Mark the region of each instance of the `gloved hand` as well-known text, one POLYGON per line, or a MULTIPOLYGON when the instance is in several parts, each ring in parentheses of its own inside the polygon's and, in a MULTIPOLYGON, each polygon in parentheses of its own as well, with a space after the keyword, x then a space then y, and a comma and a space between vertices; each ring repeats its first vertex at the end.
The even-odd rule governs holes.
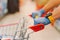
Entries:
POLYGON ((50 20, 48 18, 44 17, 38 17, 40 18, 35 18, 34 21, 34 25, 41 24, 42 24, 46 25, 50 23, 50 20))
POLYGON ((43 15, 45 11, 42 9, 38 11, 32 13, 32 18, 36 18, 36 16, 41 17, 42 13, 43 15))

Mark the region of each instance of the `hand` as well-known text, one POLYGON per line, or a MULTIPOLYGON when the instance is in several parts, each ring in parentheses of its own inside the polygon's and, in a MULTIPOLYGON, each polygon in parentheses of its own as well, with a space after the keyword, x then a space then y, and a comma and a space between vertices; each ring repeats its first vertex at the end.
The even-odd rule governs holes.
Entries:
POLYGON ((56 9, 52 12, 54 14, 52 15, 55 19, 55 20, 60 18, 60 6, 56 7, 58 8, 54 8, 56 9))
POLYGON ((37 24, 42 24, 46 25, 50 23, 49 19, 44 17, 38 17, 40 18, 35 18, 34 21, 35 26, 37 24))
POLYGON ((32 18, 36 18, 36 16, 41 17, 41 16, 45 11, 42 9, 38 11, 32 13, 32 18))

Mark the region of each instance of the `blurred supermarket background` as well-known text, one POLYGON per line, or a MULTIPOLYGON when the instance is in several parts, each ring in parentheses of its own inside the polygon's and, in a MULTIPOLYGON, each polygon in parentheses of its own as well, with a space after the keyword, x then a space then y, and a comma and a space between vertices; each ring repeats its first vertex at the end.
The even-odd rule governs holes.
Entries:
MULTIPOLYGON (((4 14, 0 14, 4 16, 1 16, 1 18, 0 18, 0 37, 2 40, 4 40, 5 37, 7 39, 7 38, 11 38, 13 40, 14 37, 16 37, 16 40, 24 40, 24 39, 19 39, 20 37, 19 36, 20 36, 20 30, 21 30, 21 26, 23 26, 23 23, 26 23, 24 27, 26 27, 26 28, 32 25, 33 25, 34 22, 33 22, 33 19, 29 16, 28 15, 32 14, 33 11, 40 9, 42 7, 48 2, 48 0, 44 0, 42 2, 40 2, 40 0, 2 0, 0 1, 0 4, 5 3, 5 6, 6 6, 6 10, 2 12, 4 12, 4 14), (24 22, 24 19, 25 19, 25 22, 24 22), (39 5, 42 5, 42 6, 39 5), (43 3, 41 4, 41 3, 43 3)), ((49 24, 49 25, 46 25, 44 30, 41 31, 33 33, 30 36, 29 40, 60 40, 60 33, 54 27, 49 24)), ((2 7, 0 7, 0 11, 2 7)), ((30 31, 28 31, 29 33, 30 31)), ((0 6, 1 6, 1 5, 0 6)), ((3 6, 4 7, 4 6, 3 6)))

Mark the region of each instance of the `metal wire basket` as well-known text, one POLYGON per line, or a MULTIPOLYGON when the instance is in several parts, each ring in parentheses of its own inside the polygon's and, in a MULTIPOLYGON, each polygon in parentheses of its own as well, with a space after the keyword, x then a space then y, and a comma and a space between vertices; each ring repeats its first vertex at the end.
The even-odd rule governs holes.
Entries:
POLYGON ((1 25, 0 28, 0 39, 7 38, 11 38, 11 40, 29 40, 29 35, 32 33, 28 33, 26 37, 25 36, 27 32, 28 28, 25 27, 25 21, 24 16, 19 22, 19 23, 10 24, 6 25, 1 25))

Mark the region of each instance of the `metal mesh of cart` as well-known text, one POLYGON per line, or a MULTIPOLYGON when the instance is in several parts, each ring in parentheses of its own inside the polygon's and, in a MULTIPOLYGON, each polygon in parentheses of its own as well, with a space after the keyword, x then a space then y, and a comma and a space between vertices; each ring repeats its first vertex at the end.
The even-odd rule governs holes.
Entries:
POLYGON ((25 37, 25 36, 27 32, 28 28, 26 27, 28 22, 25 21, 27 20, 23 17, 24 18, 20 19, 21 20, 17 23, 5 25, 1 25, 0 28, 0 39, 5 38, 5 37, 8 38, 10 37, 11 38, 14 40, 16 39, 19 40, 28 40, 29 38, 30 33, 26 35, 28 36, 25 37))

